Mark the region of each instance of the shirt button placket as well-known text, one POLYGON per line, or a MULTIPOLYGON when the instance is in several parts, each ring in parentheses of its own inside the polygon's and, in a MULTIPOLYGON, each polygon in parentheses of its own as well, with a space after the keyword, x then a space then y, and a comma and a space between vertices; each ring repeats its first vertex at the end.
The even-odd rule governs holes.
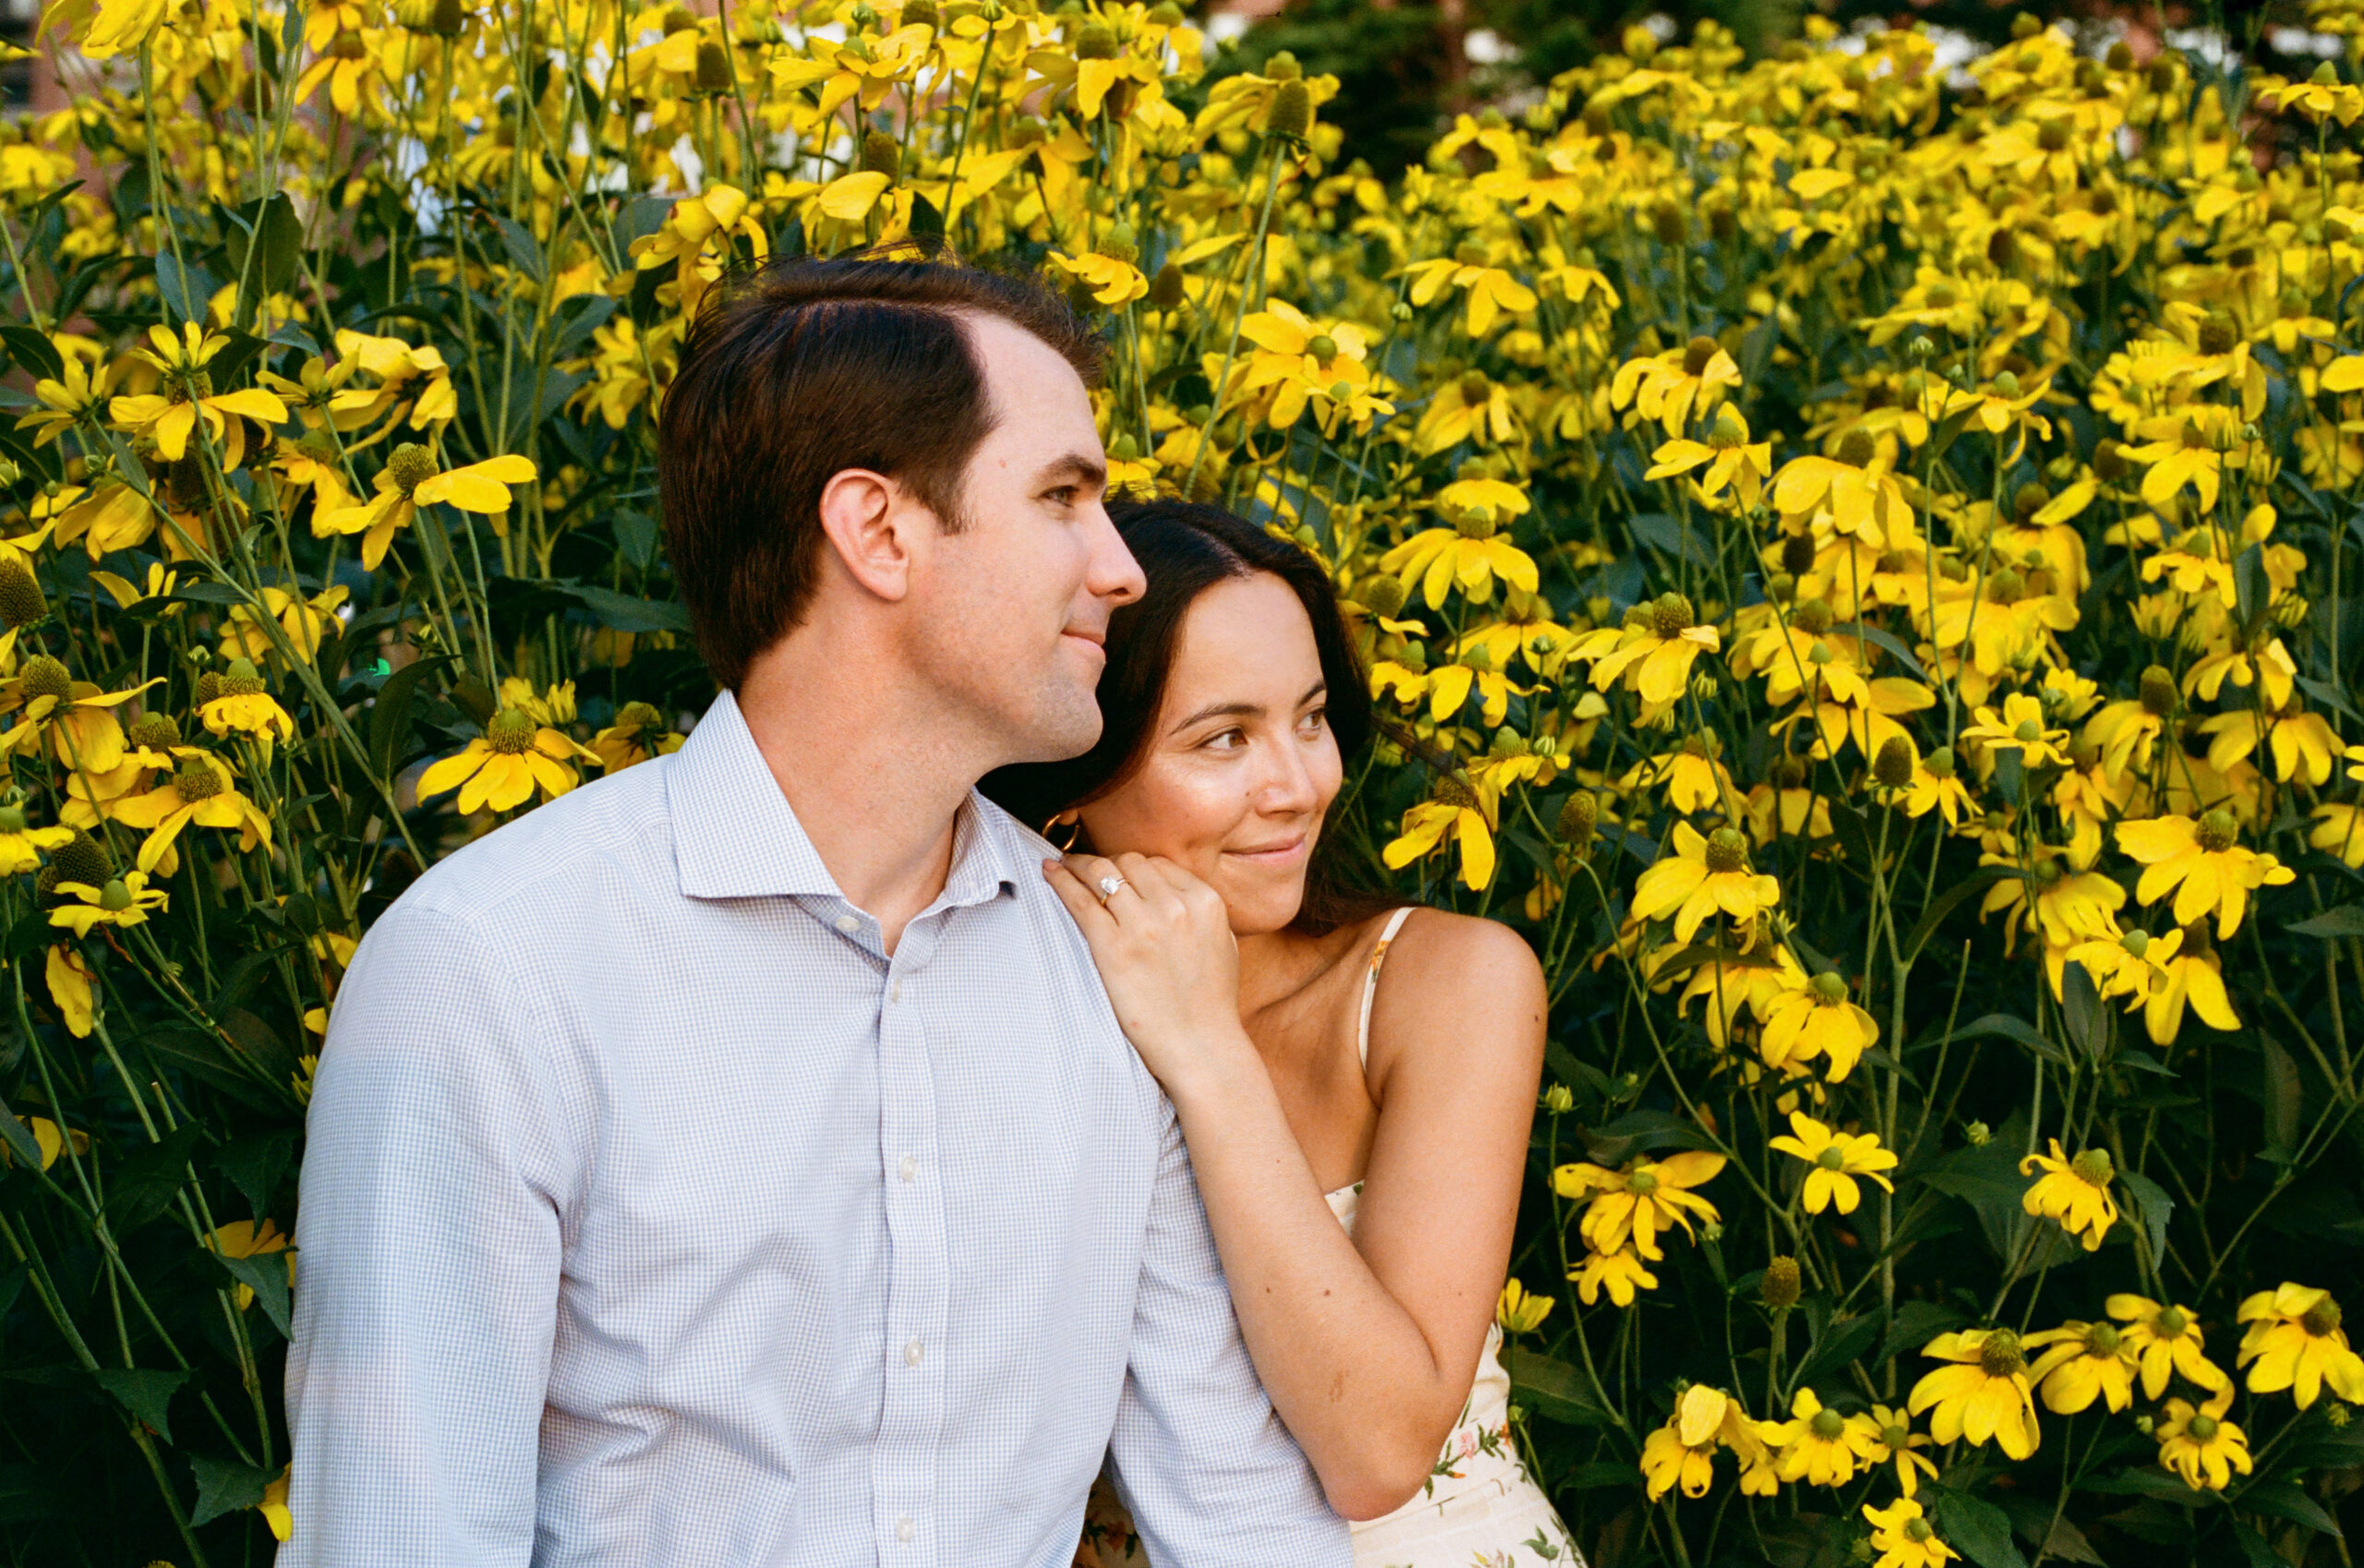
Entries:
MULTIPOLYGON (((893 1546, 889 1560, 899 1568, 934 1568, 937 1536, 921 1536, 920 1526, 932 1503, 937 1444, 943 1427, 944 1369, 936 1354, 948 1293, 948 1259, 939 1184, 917 1181, 922 1158, 932 1154, 935 1131, 934 1084, 914 987, 893 963, 882 987, 878 1036, 882 1164, 894 1171, 886 1203, 892 1263, 886 1306, 888 1345, 884 1417, 873 1458, 874 1498, 879 1522, 893 1546)), ((926 939, 915 925, 898 952, 898 959, 917 959, 926 939)))

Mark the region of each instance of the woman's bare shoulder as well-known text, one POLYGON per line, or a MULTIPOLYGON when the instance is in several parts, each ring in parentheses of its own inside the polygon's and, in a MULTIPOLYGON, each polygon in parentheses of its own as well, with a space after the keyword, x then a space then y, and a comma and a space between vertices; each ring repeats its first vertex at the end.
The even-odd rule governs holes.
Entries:
POLYGON ((1390 947, 1373 1012, 1374 1052, 1382 1039, 1434 1042, 1465 1061, 1472 1049, 1500 1048, 1515 1058, 1539 1057, 1547 995, 1542 968, 1526 939, 1500 922, 1419 906, 1409 915, 1390 947))

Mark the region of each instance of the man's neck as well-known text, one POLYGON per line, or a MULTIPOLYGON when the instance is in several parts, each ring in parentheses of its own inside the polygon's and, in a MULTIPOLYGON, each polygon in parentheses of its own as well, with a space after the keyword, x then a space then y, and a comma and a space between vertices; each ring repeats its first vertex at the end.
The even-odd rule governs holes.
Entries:
POLYGON ((884 947, 891 953, 905 927, 942 892, 950 870, 957 812, 981 771, 944 732, 944 722, 905 684, 877 678, 887 664, 842 646, 832 655, 816 628, 807 626, 766 654, 742 682, 736 697, 755 744, 824 865, 847 899, 879 921, 884 947))

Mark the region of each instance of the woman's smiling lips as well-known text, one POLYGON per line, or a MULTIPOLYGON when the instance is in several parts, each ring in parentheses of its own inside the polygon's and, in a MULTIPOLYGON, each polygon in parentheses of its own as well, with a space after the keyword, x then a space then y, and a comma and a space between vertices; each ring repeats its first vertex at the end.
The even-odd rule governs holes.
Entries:
POLYGON ((1225 850, 1225 855, 1260 867, 1277 867, 1288 865, 1303 858, 1309 841, 1308 835, 1300 835, 1293 839, 1255 849, 1225 850))

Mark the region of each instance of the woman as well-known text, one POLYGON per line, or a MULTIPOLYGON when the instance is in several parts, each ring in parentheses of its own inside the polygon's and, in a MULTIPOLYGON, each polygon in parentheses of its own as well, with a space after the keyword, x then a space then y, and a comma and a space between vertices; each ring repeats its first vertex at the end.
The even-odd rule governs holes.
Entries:
MULTIPOLYGON (((1119 528, 1148 577, 1148 595, 1113 618, 1099 691, 1105 729, 1094 750, 1070 762, 1008 769, 986 780, 987 793, 1075 851, 1043 869, 1086 935, 1121 1024, 1176 1107, 1249 1351, 1280 1414, 1355 1533, 1358 1565, 1419 1568, 1576 1561, 1567 1532, 1515 1454, 1493 1314, 1506 1268, 1540 1068, 1546 989, 1525 941, 1497 923, 1426 909, 1393 908, 1345 894, 1318 869, 1324 816, 1369 728, 1369 696, 1323 571, 1298 549, 1219 510, 1161 501, 1116 509, 1119 528)), ((1143 1562, 1123 1509, 1104 1482, 1092 1498, 1079 1563, 1143 1562)))

